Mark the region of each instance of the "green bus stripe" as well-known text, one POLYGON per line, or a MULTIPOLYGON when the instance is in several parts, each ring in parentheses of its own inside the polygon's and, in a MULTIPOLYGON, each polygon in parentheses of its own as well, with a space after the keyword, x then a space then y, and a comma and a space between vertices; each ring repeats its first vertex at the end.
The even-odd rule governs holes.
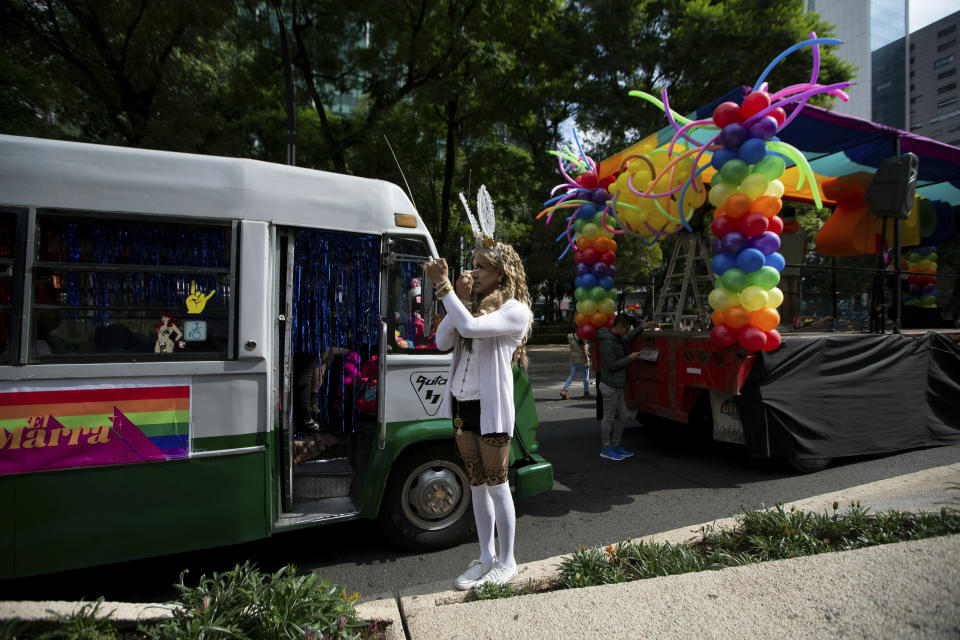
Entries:
POLYGON ((263 432, 255 432, 257 433, 236 434, 225 436, 219 436, 196 438, 192 440, 191 451, 196 452, 211 451, 261 445, 267 444, 267 434, 263 432))

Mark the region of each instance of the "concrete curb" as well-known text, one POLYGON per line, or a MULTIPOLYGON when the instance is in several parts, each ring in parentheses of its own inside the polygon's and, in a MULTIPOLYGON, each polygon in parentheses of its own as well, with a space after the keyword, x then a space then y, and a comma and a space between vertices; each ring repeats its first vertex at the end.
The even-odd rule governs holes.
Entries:
MULTIPOLYGON (((944 499, 945 489, 952 485, 960 486, 960 462, 950 465, 908 474, 785 504, 784 508, 818 512, 831 511, 835 502, 841 508, 849 507, 852 502, 857 502, 873 511, 899 510, 904 511, 936 511, 945 506, 960 507, 960 490, 956 502, 944 499)), ((469 593, 450 589, 451 579, 414 587, 400 591, 400 607, 405 617, 410 620, 435 608, 449 605, 476 604, 466 602, 469 593)), ((735 516, 681 528, 638 538, 634 541, 677 544, 687 542, 697 537, 703 527, 729 528, 737 522, 735 516)), ((520 565, 515 581, 521 583, 530 580, 549 580, 557 578, 561 562, 571 554, 567 554, 520 565)))
POLYGON ((410 640, 444 637, 449 640, 571 638, 633 639, 638 638, 817 638, 834 637, 857 638, 955 638, 959 631, 956 602, 960 601, 957 565, 943 562, 960 551, 960 536, 950 536, 724 569, 498 600, 482 601, 406 613, 410 640))
MULTIPOLYGON (((89 607, 92 602, 48 601, 0 601, 0 620, 9 620, 18 619, 25 622, 49 622, 55 620, 54 614, 68 617, 78 612, 84 607, 89 607)), ((121 626, 134 626, 140 623, 158 622, 171 618, 174 607, 166 604, 152 603, 133 603, 104 601, 97 610, 98 618, 105 618, 112 612, 110 619, 121 626)))
POLYGON ((406 640, 406 635, 396 597, 389 597, 358 603, 355 608, 359 617, 365 620, 373 620, 391 623, 386 630, 386 640, 406 640))

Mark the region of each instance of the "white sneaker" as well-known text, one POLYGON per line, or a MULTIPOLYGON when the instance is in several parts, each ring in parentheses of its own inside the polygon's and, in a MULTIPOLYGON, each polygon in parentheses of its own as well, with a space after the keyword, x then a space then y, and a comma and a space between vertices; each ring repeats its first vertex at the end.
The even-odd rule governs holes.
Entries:
POLYGON ((469 565, 466 571, 457 578, 455 582, 456 588, 460 590, 468 590, 475 586, 479 580, 493 568, 495 562, 484 563, 478 559, 474 559, 469 565))
POLYGON ((496 561, 492 568, 476 582, 474 586, 478 587, 486 583, 495 583, 501 585, 508 583, 516 577, 518 569, 515 565, 513 568, 508 568, 496 561))

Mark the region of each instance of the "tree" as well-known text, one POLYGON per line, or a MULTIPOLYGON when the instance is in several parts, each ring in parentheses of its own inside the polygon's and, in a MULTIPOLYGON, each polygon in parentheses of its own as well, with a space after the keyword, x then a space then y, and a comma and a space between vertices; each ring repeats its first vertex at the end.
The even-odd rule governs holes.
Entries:
POLYGON ((59 133, 64 137, 138 146, 147 145, 165 149, 177 145, 170 135, 188 136, 191 131, 208 129, 203 119, 216 116, 208 99, 211 84, 216 86, 224 42, 215 38, 225 22, 230 23, 236 12, 232 5, 222 2, 203 3, 144 0, 137 2, 103 2, 87 0, 32 2, 9 0, 0 9, 0 33, 2 37, 2 69, 14 72, 7 81, 17 89, 16 100, 4 101, 4 112, 13 112, 12 122, 5 121, 3 127, 17 126, 20 133, 59 133))
MULTIPOLYGON (((762 64, 812 30, 826 36, 830 30, 796 0, 691 0, 685 3, 662 0, 406 0, 361 4, 316 0, 241 0, 198 3, 185 0, 10 0, 0 5, 0 125, 4 132, 286 161, 288 110, 285 105, 284 35, 292 66, 297 128, 297 164, 409 184, 411 195, 444 256, 457 257, 469 228, 456 194, 462 190, 473 201, 479 184, 486 184, 496 200, 501 237, 519 246, 532 281, 554 297, 572 290, 572 263, 557 260, 563 246, 553 242, 562 229, 533 220, 552 185, 559 181, 555 158, 547 154, 562 140, 561 128, 572 119, 594 144, 586 151, 598 160, 664 125, 663 114, 627 95, 629 90, 668 87, 673 107, 685 112, 756 78, 762 64), (390 140, 404 174, 399 172, 384 137, 390 140)), ((660 249, 620 237, 618 280, 639 282, 660 260, 660 249)), ((809 80, 809 50, 786 59, 769 78, 773 87, 809 80)), ((839 80, 850 72, 827 52, 822 61, 822 82, 839 80)))
MULTIPOLYGON (((466 227, 455 193, 486 182, 501 198, 516 193, 517 175, 528 174, 532 161, 524 145, 531 137, 516 138, 512 123, 532 124, 530 113, 534 88, 525 83, 545 61, 532 42, 557 14, 557 3, 508 1, 403 2, 361 7, 318 1, 294 0, 292 14, 298 51, 294 57, 319 119, 329 168, 366 175, 396 175, 382 136, 386 134, 393 140, 401 162, 414 169, 410 174, 414 200, 443 252, 454 250, 458 232, 466 227), (363 97, 353 109, 341 117, 331 117, 334 97, 356 91, 363 97)), ((559 120, 551 124, 555 131, 559 120)))
MULTIPOLYGON (((672 109, 685 114, 739 86, 752 84, 764 67, 788 46, 808 38, 811 30, 824 37, 832 35, 833 26, 821 21, 816 13, 805 11, 804 3, 794 0, 689 0, 683 3, 666 0, 592 0, 584 11, 584 30, 590 34, 587 53, 593 61, 590 74, 578 88, 578 122, 594 131, 603 155, 609 155, 667 124, 661 111, 626 95, 633 88, 659 95, 666 87, 672 109)), ((771 87, 778 88, 809 81, 813 54, 807 47, 791 55, 777 65, 768 78, 771 87)), ((854 68, 830 53, 833 47, 822 47, 819 81, 824 84, 850 79, 854 68)), ((827 97, 814 102, 829 103, 827 97)))

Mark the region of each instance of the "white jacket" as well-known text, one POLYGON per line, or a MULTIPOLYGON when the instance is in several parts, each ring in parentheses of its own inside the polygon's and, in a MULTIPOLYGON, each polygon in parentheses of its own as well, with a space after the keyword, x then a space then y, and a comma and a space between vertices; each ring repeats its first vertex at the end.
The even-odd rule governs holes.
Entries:
POLYGON ((480 382, 481 434, 504 433, 512 436, 515 416, 512 359, 513 353, 522 341, 532 313, 529 307, 512 298, 508 300, 496 311, 476 317, 472 316, 453 291, 442 298, 447 314, 436 330, 436 345, 439 350, 454 349, 448 377, 448 382, 441 413, 443 417, 452 418, 452 402, 449 391, 449 386, 462 353, 461 343, 457 338, 457 331, 465 338, 473 338, 473 349, 478 359, 478 373, 480 382))

